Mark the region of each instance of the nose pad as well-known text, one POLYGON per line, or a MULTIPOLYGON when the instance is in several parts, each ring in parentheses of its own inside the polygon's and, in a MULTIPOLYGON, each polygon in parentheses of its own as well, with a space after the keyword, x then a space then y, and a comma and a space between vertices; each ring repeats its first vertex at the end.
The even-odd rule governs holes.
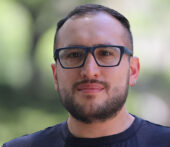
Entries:
POLYGON ((81 72, 81 76, 84 78, 93 79, 99 76, 100 70, 99 72, 99 67, 96 62, 92 54, 90 53, 89 53, 86 58, 86 60, 83 67, 82 66, 81 72))

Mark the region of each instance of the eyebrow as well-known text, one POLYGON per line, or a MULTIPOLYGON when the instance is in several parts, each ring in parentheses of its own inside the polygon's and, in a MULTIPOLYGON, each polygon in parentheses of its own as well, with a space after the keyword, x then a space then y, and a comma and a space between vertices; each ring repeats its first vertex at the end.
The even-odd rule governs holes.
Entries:
MULTIPOLYGON (((111 45, 115 45, 115 44, 107 43, 105 44, 95 44, 91 46, 82 45, 78 44, 71 44, 65 47, 86 47, 99 46, 111 45)), ((116 45, 117 45, 118 44, 116 44, 116 45)))

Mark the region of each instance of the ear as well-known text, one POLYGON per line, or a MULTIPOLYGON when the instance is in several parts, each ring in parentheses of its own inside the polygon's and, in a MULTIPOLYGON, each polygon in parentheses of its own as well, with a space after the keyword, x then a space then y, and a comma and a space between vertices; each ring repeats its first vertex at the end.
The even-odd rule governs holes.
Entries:
POLYGON ((131 87, 135 85, 138 77, 139 75, 140 67, 139 58, 137 57, 131 57, 130 60, 130 73, 129 86, 131 86, 131 87))
POLYGON ((52 71, 53 73, 53 77, 54 83, 56 90, 58 90, 58 86, 57 77, 56 67, 56 63, 52 63, 54 64, 51 64, 52 71))

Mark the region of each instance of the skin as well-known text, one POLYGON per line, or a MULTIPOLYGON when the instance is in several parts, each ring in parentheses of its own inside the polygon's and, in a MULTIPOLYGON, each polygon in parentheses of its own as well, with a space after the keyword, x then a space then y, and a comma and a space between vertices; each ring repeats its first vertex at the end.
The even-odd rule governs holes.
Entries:
MULTIPOLYGON (((131 57, 129 62, 128 60, 128 56, 124 54, 121 61, 119 66, 114 67, 110 68, 111 67, 104 68, 97 65, 92 55, 90 53, 86 60, 85 64, 82 68, 70 69, 63 69, 58 62, 51 65, 52 68, 54 81, 56 89, 57 90, 64 88, 70 93, 74 94, 74 100, 78 103, 84 106, 85 113, 89 114, 93 112, 97 106, 102 105, 104 101, 108 99, 110 95, 116 94, 116 90, 125 89, 127 83, 127 79, 130 78, 128 82, 129 86, 134 86, 138 77, 140 68, 139 61, 138 57, 131 57), (72 86, 77 82, 79 82, 86 79, 94 79, 106 82, 110 85, 110 88, 107 90, 100 85, 82 85, 86 87, 86 88, 72 92, 72 86), (92 86, 97 87, 92 89, 92 86)), ((127 42, 127 33, 126 29, 122 26, 120 22, 111 16, 103 12, 95 14, 87 14, 83 16, 74 16, 65 22, 65 23, 59 31, 57 39, 57 48, 66 47, 72 45, 76 45, 93 46, 97 44, 109 44, 126 46, 127 48, 131 46, 127 42)), ((80 121, 76 119, 70 114, 68 120, 68 127, 70 131, 74 136, 79 137, 93 138, 111 135, 119 133, 127 129, 131 125, 135 118, 129 114, 126 109, 124 104, 120 111, 118 111, 116 115, 104 121, 95 121, 89 124, 80 121)))

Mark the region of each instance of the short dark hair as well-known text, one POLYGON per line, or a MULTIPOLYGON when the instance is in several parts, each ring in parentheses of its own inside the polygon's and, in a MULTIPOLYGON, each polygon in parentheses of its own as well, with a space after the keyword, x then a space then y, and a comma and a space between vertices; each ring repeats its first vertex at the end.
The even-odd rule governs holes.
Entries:
POLYGON ((129 35, 129 39, 131 46, 132 51, 133 49, 133 37, 130 29, 130 25, 128 19, 124 16, 115 10, 112 9, 101 5, 95 4, 84 4, 86 5, 81 5, 72 10, 67 16, 60 20, 59 21, 57 24, 57 27, 54 40, 54 46, 55 48, 55 44, 57 39, 57 33, 59 30, 67 20, 73 16, 77 15, 78 16, 82 16, 86 14, 91 13, 104 12, 109 14, 115 18, 127 29, 129 35))

